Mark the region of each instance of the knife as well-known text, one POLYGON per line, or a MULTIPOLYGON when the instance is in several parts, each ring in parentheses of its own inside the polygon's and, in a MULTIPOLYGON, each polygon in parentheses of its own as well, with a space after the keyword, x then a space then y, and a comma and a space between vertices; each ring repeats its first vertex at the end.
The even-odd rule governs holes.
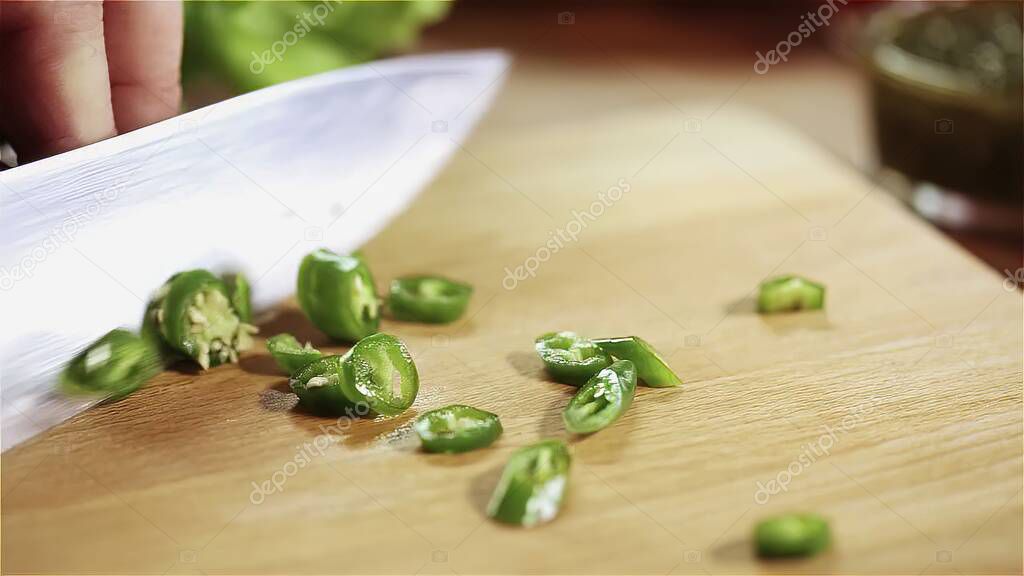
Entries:
POLYGON ((98 399, 78 400, 59 395, 53 385, 66 362, 93 340, 116 326, 138 328, 150 293, 177 271, 194 268, 246 273, 253 285, 253 306, 259 311, 292 294, 298 262, 310 251, 323 245, 341 252, 352 251, 381 230, 434 177, 488 107, 509 65, 507 55, 492 50, 396 58, 333 71, 252 92, 104 141, 0 173, 0 307, 3 329, 0 338, 0 445, 5 450, 97 403, 98 399))

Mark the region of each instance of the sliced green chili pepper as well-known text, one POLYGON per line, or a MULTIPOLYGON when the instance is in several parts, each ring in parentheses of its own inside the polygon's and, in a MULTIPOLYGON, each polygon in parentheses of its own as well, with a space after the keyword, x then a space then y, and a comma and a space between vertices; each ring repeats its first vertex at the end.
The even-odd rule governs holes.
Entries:
POLYGON ((831 539, 829 525, 825 519, 815 514, 788 514, 764 520, 758 523, 755 528, 755 538, 757 553, 764 557, 804 556, 813 555, 827 548, 831 539))
POLYGON ((631 336, 593 340, 595 344, 613 357, 632 361, 636 365, 637 378, 650 387, 672 387, 681 385, 682 381, 654 349, 651 345, 639 337, 631 336))
POLYGON ((581 337, 571 331, 545 333, 535 340, 535 349, 545 365, 546 370, 556 381, 579 386, 585 383, 593 376, 612 363, 611 357, 592 341, 581 337))
POLYGON ((152 341, 141 337, 123 329, 116 329, 107 333, 85 349, 70 362, 59 378, 60 388, 66 393, 75 395, 84 394, 105 394, 111 400, 123 397, 137 389, 161 371, 160 356, 152 341))
POLYGON ((306 408, 316 413, 339 415, 349 413, 353 408, 360 416, 372 412, 387 416, 397 415, 412 405, 418 392, 419 382, 417 370, 405 345, 394 336, 378 333, 361 340, 344 356, 324 356, 303 368, 289 380, 289 385, 306 408))
POLYGON ((379 308, 374 281, 370 272, 364 261, 357 257, 339 255, 324 249, 318 249, 305 257, 301 263, 298 276, 297 297, 304 312, 321 331, 335 339, 354 342, 378 331, 379 324, 379 308))
POLYGON ((559 440, 546 440, 519 450, 511 456, 493 493, 487 511, 489 516, 502 522, 529 527, 552 520, 558 513, 567 485, 571 457, 565 444, 559 440))
POLYGON ((251 288, 245 275, 240 273, 225 275, 224 280, 227 287, 231 303, 241 322, 252 323, 251 292, 251 288))
POLYGON ((355 407, 355 403, 344 394, 341 383, 344 377, 343 357, 335 355, 322 357, 309 364, 292 377, 289 381, 290 388, 299 398, 300 403, 308 410, 316 414, 335 416, 350 414, 355 407))
POLYGON ((610 425, 620 417, 631 405, 636 387, 636 367, 630 360, 618 360, 590 379, 576 394, 563 413, 563 419, 568 431, 577 434, 593 433, 610 425))
POLYGON ((341 387, 346 397, 354 403, 365 403, 375 413, 387 416, 397 415, 411 406, 419 390, 419 379, 417 369, 405 344, 393 336, 379 332, 360 340, 343 358, 344 376, 341 380, 341 387))
POLYGON ((282 333, 269 338, 266 342, 267 349, 280 367, 286 374, 291 375, 298 373, 303 368, 321 358, 322 353, 314 348, 307 342, 303 346, 292 334, 282 333))
POLYGON ((193 359, 204 369, 226 362, 235 362, 239 352, 252 346, 252 335, 259 331, 255 327, 240 320, 230 300, 225 284, 211 273, 201 269, 178 273, 170 278, 158 291, 147 309, 147 316, 144 321, 144 332, 150 339, 156 334, 172 349, 193 359))
POLYGON ((500 436, 503 430, 498 415, 465 405, 451 405, 446 407, 433 410, 425 413, 416 419, 413 428, 420 438, 424 450, 428 452, 459 453, 489 446, 500 436))
POLYGON ((388 303, 389 308, 394 317, 399 320, 429 323, 450 323, 462 316, 465 311, 474 288, 467 284, 435 276, 410 276, 393 280, 390 286, 390 293, 388 303))
POLYGON ((796 276, 781 276, 766 281, 761 284, 758 300, 758 311, 765 314, 791 311, 820 309, 824 306, 825 287, 818 283, 796 276))

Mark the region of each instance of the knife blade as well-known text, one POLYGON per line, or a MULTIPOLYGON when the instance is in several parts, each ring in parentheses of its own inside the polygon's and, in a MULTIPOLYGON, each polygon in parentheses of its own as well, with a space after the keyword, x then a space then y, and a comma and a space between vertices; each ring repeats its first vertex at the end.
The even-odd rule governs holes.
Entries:
POLYGON ((252 92, 101 142, 0 173, 0 290, 3 330, 0 339, 1 442, 3 451, 95 404, 98 400, 75 400, 55 393, 54 382, 66 362, 85 346, 115 326, 138 328, 149 295, 174 272, 192 268, 244 272, 253 284, 253 306, 258 310, 276 303, 293 292, 297 263, 313 248, 325 246, 347 253, 373 236, 434 177, 488 107, 508 67, 508 57, 494 50, 396 58, 333 71, 252 92))

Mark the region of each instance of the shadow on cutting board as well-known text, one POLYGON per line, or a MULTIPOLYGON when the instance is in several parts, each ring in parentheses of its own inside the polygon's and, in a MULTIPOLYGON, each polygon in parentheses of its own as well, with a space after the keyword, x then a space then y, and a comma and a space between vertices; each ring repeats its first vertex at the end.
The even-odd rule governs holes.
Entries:
MULTIPOLYGON (((282 376, 282 371, 273 358, 269 354, 264 353, 255 355, 249 354, 243 355, 238 362, 240 368, 247 373, 268 376, 282 376)), ((262 342, 256 345, 265 349, 265 345, 262 342)), ((285 389, 287 389, 287 382, 285 382, 285 389)))
POLYGON ((575 387, 546 381, 538 384, 554 389, 559 392, 558 396, 541 411, 541 418, 538 431, 541 438, 565 438, 570 442, 576 440, 565 429, 562 414, 565 408, 577 391, 575 387))
MULTIPOLYGON (((574 454, 585 459, 588 464, 614 464, 621 462, 623 455, 632 444, 630 439, 636 424, 642 416, 636 414, 634 407, 630 407, 619 419, 606 429, 590 435, 570 437, 574 447, 574 454)), ((638 399, 633 399, 635 404, 638 399)))
POLYGON ((487 507, 492 494, 500 479, 504 469, 504 463, 474 478, 470 484, 468 498, 472 505, 483 517, 487 517, 487 507))
POLYGON ((310 342, 314 347, 321 348, 338 344, 330 342, 326 335, 317 330, 299 309, 290 307, 278 309, 265 321, 259 323, 260 335, 266 338, 285 332, 292 334, 301 343, 310 342))
POLYGON ((509 365, 521 375, 528 378, 535 379, 542 379, 548 382, 552 382, 544 371, 544 366, 537 354, 533 352, 528 352, 519 350, 510 353, 506 355, 506 359, 509 365))
POLYGON ((738 562, 747 563, 756 560, 752 548, 752 544, 749 540, 741 539, 726 541, 711 550, 711 555, 717 560, 724 562, 738 562))
POLYGON ((459 467, 474 464, 494 456, 494 450, 490 447, 470 451, 462 453, 449 454, 441 453, 431 453, 423 451, 417 447, 416 451, 424 460, 428 464, 432 466, 447 467, 459 467))

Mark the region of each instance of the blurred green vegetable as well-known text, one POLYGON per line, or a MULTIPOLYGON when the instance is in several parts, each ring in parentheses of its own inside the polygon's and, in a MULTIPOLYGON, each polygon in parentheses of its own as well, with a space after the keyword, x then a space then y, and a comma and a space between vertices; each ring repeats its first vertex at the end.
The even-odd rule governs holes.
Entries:
POLYGON ((78 354, 62 372, 59 382, 62 392, 73 395, 106 395, 108 400, 116 400, 131 393, 161 371, 160 356, 152 341, 141 337, 123 329, 116 329, 109 332, 78 354))
POLYGON ((762 520, 755 526, 754 537, 756 549, 759 556, 771 557, 812 556, 829 547, 831 534, 828 522, 818 514, 806 514, 786 514, 762 520))
POLYGON ((413 44, 422 28, 443 18, 449 8, 449 2, 342 2, 325 0, 318 2, 186 2, 185 51, 183 62, 183 76, 186 84, 205 77, 241 92, 253 90, 300 77, 366 61, 404 49, 413 44))

